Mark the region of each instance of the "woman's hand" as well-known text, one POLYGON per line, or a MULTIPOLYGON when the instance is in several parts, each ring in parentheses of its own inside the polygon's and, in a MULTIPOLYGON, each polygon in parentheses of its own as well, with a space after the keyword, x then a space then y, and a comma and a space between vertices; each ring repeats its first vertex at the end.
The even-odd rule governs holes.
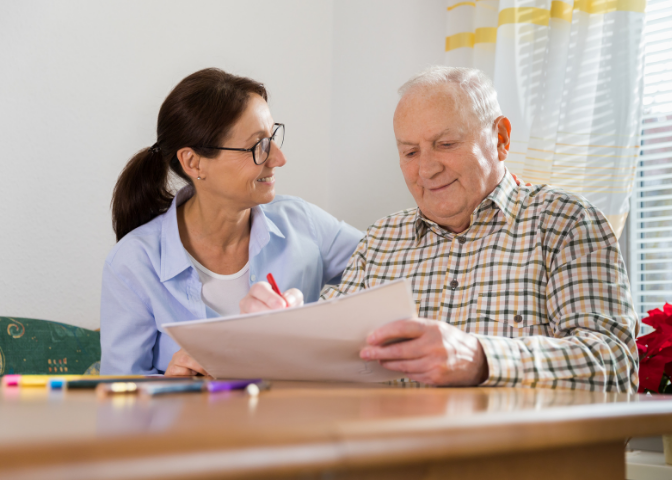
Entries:
POLYGON ((183 349, 179 349, 173 356, 165 372, 165 376, 194 376, 198 374, 207 375, 207 372, 188 354, 183 349))
MULTIPOLYGON (((517 185, 520 186, 521 184, 521 180, 519 180, 515 174, 512 174, 512 176, 517 185)), ((530 186, 533 184, 525 182, 525 186, 530 186)))
POLYGON ((303 305, 303 295, 301 291, 295 288, 290 289, 284 292, 282 296, 275 293, 269 283, 265 282, 258 282, 251 287, 247 295, 241 300, 239 305, 241 314, 250 313, 254 313, 303 305))

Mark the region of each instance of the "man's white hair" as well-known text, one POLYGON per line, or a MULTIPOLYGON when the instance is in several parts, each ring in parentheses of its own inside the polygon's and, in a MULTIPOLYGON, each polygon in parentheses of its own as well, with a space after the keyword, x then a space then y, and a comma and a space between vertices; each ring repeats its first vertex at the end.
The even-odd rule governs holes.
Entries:
MULTIPOLYGON (((418 74, 401 86, 398 91, 401 97, 417 87, 429 87, 447 84, 455 84, 470 98, 471 110, 483 127, 491 126, 496 118, 502 115, 495 90, 490 79, 480 70, 472 68, 440 66, 431 66, 418 74)), ((460 105, 459 110, 465 107, 460 105)))

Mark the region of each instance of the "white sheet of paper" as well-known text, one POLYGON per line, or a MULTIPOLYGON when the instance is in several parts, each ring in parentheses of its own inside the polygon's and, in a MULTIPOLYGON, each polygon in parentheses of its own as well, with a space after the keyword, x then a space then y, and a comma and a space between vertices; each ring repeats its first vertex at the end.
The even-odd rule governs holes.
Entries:
POLYGON ((163 324, 164 330, 214 378, 260 378, 272 380, 301 380, 324 381, 378 382, 402 378, 403 374, 385 369, 376 362, 365 362, 359 358, 359 352, 366 344, 366 336, 380 326, 393 321, 416 317, 416 311, 409 281, 404 279, 395 281, 353 294, 322 302, 312 303, 304 306, 268 312, 194 321, 163 324))

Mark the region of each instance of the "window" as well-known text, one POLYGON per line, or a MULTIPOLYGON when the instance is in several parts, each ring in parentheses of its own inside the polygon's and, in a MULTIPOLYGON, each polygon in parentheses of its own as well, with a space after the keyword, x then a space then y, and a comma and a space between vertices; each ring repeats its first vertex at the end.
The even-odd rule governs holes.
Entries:
POLYGON ((644 92, 641 146, 631 204, 629 232, 629 271, 635 308, 641 319, 647 311, 664 305, 666 301, 672 303, 672 3, 668 0, 648 0, 644 31, 645 56, 644 77, 644 92))

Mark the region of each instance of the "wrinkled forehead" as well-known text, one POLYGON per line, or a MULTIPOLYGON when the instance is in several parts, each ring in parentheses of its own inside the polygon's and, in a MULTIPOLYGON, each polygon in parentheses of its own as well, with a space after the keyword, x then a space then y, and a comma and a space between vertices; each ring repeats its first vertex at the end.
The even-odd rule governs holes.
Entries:
POLYGON ((446 83, 438 85, 422 85, 413 87, 406 92, 399 101, 393 119, 395 129, 404 127, 409 123, 413 124, 433 118, 437 121, 443 119, 447 122, 467 128, 477 126, 479 123, 469 96, 459 85, 452 83, 446 83))

